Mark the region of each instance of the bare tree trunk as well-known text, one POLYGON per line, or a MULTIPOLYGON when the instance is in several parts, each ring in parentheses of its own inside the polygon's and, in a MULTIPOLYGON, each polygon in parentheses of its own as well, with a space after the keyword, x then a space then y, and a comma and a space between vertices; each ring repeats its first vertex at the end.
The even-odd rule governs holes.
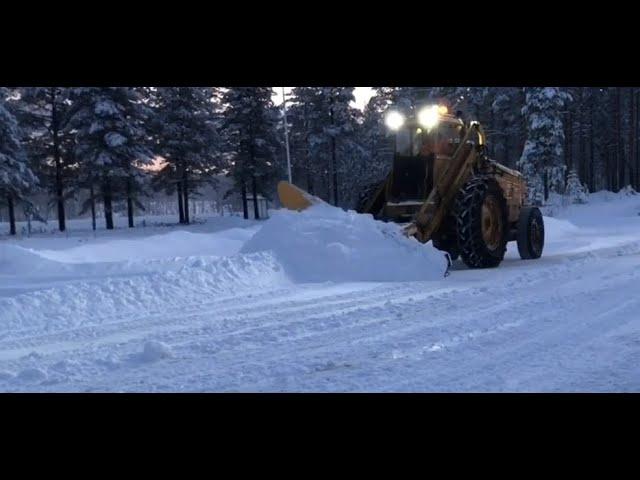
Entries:
POLYGON ((190 224, 189 199, 189 193, 187 173, 185 169, 183 184, 184 206, 184 218, 185 224, 190 224))
POLYGON ((260 219, 259 208, 257 192, 257 184, 255 175, 252 175, 252 191, 254 207, 254 219, 260 219))
MULTIPOLYGON (((314 190, 314 183, 313 172, 311 162, 311 158, 309 144, 308 133, 305 138, 305 164, 304 162, 306 172, 307 180, 307 190, 311 195, 315 195, 314 190)), ((306 131, 308 131, 309 126, 305 124, 306 131)))
POLYGON ((606 137, 605 147, 606 159, 606 173, 607 182, 606 189, 611 191, 615 190, 615 179, 617 176, 615 160, 616 142, 616 136, 617 116, 615 110, 615 99, 614 92, 610 88, 610 100, 608 105, 613 113, 613 129, 606 137))
MULTIPOLYGON (((636 143, 635 155, 635 159, 636 187, 635 187, 637 191, 640 191, 640 149, 638 148, 636 143)), ((633 126, 635 133, 636 142, 640 134, 640 129, 638 119, 638 112, 640 112, 640 95, 636 94, 635 102, 636 104, 635 112, 636 110, 636 117, 633 126)))
POLYGON ((544 182, 544 198, 545 202, 548 201, 549 195, 549 188, 548 175, 548 171, 545 167, 543 176, 544 182))
POLYGON ((247 194, 246 187, 244 179, 243 179, 241 183, 241 195, 242 199, 243 211, 244 219, 248 219, 249 218, 248 209, 247 194))
MULTIPOLYGON (((520 118, 518 133, 518 158, 520 158, 523 152, 527 137, 527 128, 526 119, 524 115, 520 115, 519 120, 520 118)), ((524 87, 519 89, 519 105, 522 106, 526 104, 526 95, 524 87)))
POLYGON ((334 204, 337 208, 339 202, 338 183, 338 175, 337 168, 338 170, 337 162, 336 147, 336 143, 335 138, 332 138, 332 173, 333 177, 332 181, 333 189, 334 204))
MULTIPOLYGON (((334 204, 337 208, 338 204, 338 200, 339 196, 338 191, 338 176, 336 144, 335 136, 332 135, 331 140, 332 169, 332 180, 333 196, 334 204)), ((330 100, 330 117, 332 128, 335 124, 333 105, 333 98, 331 95, 330 100)))
POLYGON ((66 223, 64 203, 64 192, 62 176, 62 165, 60 148, 59 129, 59 120, 57 108, 57 102, 55 88, 54 86, 50 90, 52 106, 51 115, 51 128, 53 139, 53 156, 55 168, 55 187, 58 215, 59 231, 65 231, 66 227, 66 223))
POLYGON ((9 222, 10 226, 10 235, 16 235, 15 211, 13 198, 11 194, 9 194, 8 197, 9 222))
POLYGON ((307 190, 311 195, 315 195, 314 190, 314 188, 313 175, 311 171, 307 170, 307 184, 308 188, 307 190))
POLYGON ((104 209, 106 225, 106 230, 113 230, 114 228, 113 218, 112 203, 112 194, 111 183, 108 177, 104 179, 103 187, 104 209))
MULTIPOLYGON (((490 122, 489 127, 493 133, 497 131, 495 123, 494 113, 493 108, 489 108, 489 116, 490 122)), ((489 155, 490 153, 490 158, 496 158, 496 146, 498 142, 497 141, 494 136, 491 142, 490 150, 489 155)))
MULTIPOLYGON (((570 110, 566 113, 565 144, 565 160, 566 172, 568 173, 573 167, 572 151, 573 141, 573 119, 572 112, 570 110)), ((566 174, 565 177, 566 180, 566 174)))
POLYGON ((132 193, 131 182, 129 178, 127 180, 127 206, 128 220, 128 224, 129 228, 134 228, 133 205, 132 193))
POLYGON ((621 87, 616 87, 616 97, 615 118, 616 126, 615 124, 616 138, 616 167, 615 171, 616 175, 615 182, 615 191, 619 191, 623 187, 624 179, 624 167, 622 135, 621 118, 622 113, 621 108, 621 87))
POLYGON ((586 122, 585 107, 585 98, 584 91, 585 87, 580 87, 580 96, 578 116, 578 141, 579 151, 578 168, 580 181, 584 183, 586 181, 587 173, 586 149, 585 126, 586 122))
POLYGON ((635 129, 634 127, 636 119, 635 100, 635 89, 630 87, 629 112, 629 155, 628 157, 629 181, 632 185, 635 177, 634 166, 635 152, 636 146, 635 129))
POLYGON ((592 95, 590 103, 590 108, 589 112, 590 116, 589 129, 589 148, 590 152, 589 177, 589 188, 590 192, 594 192, 596 188, 595 179, 595 168, 594 145, 594 137, 595 133, 594 128, 594 112, 593 103, 594 99, 592 95))
POLYGON ((179 221, 180 225, 185 223, 184 213, 183 198, 182 187, 182 183, 180 180, 177 184, 178 205, 179 213, 179 221))
POLYGON ((92 223, 92 227, 93 231, 96 231, 96 207, 95 200, 94 187, 93 182, 91 182, 90 187, 90 197, 91 207, 92 223))

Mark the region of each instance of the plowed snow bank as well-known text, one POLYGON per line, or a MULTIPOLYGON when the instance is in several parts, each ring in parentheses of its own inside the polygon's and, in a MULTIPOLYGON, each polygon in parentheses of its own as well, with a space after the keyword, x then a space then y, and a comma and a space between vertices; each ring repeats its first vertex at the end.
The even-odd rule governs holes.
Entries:
POLYGON ((111 240, 103 243, 83 245, 63 250, 39 250, 40 255, 51 260, 72 263, 112 262, 128 260, 143 260, 200 255, 229 256, 236 254, 242 246, 254 233, 255 229, 233 228, 222 232, 212 233, 193 233, 186 231, 176 231, 143 238, 111 240))
POLYGON ((359 215, 352 211, 347 212, 327 205, 316 205, 303 212, 294 212, 283 210, 272 212, 272 217, 263 226, 241 249, 242 254, 268 250, 272 251, 292 280, 304 282, 337 281, 409 281, 438 279, 442 277, 446 269, 444 254, 431 246, 421 244, 415 240, 404 237, 398 225, 376 221, 369 215, 359 215))
POLYGON ((135 318, 141 315, 160 316, 170 308, 180 309, 178 316, 183 317, 191 306, 210 301, 219 300, 225 296, 235 297, 289 283, 281 267, 269 252, 263 252, 250 255, 237 255, 223 258, 205 257, 190 257, 177 267, 169 260, 170 269, 165 272, 160 272, 120 277, 106 277, 100 281, 90 280, 81 280, 11 297, 0 298, 0 338, 20 337, 30 331, 51 333, 88 324, 102 324, 128 317, 135 318))
POLYGON ((68 268, 58 262, 47 259, 35 251, 15 245, 7 244, 0 244, 0 274, 15 275, 34 273, 42 274, 45 273, 63 273, 68 268))

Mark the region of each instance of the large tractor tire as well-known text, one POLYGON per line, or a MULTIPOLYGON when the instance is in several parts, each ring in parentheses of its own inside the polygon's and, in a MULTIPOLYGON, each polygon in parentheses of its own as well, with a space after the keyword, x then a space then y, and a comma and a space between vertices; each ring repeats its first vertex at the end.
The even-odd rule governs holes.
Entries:
POLYGON ((454 210, 457 225, 458 246, 462 260, 470 268, 492 268, 497 267, 505 257, 509 225, 508 221, 507 204, 501 189, 496 181, 489 177, 474 177, 460 191, 456 199, 454 210))
POLYGON ((537 207, 523 207, 520 212, 517 230, 517 243, 518 249, 521 259, 537 259, 541 257, 544 246, 545 237, 543 216, 537 207))

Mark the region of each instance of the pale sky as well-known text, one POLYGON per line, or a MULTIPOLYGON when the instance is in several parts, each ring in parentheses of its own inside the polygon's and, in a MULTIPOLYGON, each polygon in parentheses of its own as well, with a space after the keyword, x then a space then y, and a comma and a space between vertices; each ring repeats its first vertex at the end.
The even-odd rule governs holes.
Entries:
MULTIPOLYGON (((354 105, 360 109, 363 110, 369 100, 374 93, 371 87, 355 87, 354 93, 355 99, 354 105)), ((275 92, 274 98, 274 102, 277 106, 282 103, 282 87, 273 87, 275 92)), ((285 87, 285 91, 288 97, 290 92, 293 87, 285 87)))

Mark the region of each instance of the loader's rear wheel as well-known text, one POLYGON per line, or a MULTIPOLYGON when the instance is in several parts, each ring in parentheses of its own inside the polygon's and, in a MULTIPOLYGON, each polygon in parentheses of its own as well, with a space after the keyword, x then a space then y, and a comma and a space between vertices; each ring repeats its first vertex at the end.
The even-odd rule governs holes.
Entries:
POLYGON ((477 177, 471 179, 459 192, 456 200, 455 209, 458 243, 461 258, 469 268, 490 268, 497 267, 503 259, 506 251, 508 225, 507 206, 502 191, 496 181, 491 178, 477 177))
POLYGON ((523 207, 520 212, 517 230, 517 243, 518 249, 521 259, 537 259, 541 257, 544 246, 544 235, 545 237, 543 217, 540 211, 537 207, 523 207))

